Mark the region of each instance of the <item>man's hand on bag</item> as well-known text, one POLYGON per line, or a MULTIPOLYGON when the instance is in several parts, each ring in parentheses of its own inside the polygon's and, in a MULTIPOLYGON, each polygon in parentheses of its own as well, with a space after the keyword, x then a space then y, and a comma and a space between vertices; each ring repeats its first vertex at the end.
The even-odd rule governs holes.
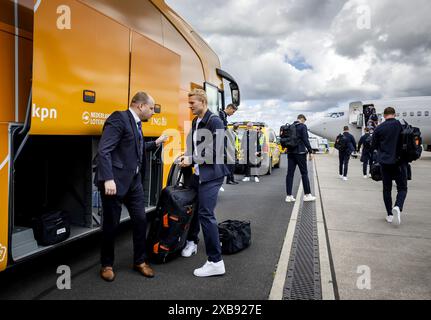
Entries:
POLYGON ((309 161, 312 161, 313 159, 313 155, 311 152, 309 155, 309 161))
POLYGON ((181 168, 185 168, 190 166, 191 164, 190 158, 186 156, 181 156, 179 159, 179 164, 181 168))
POLYGON ((113 196, 117 194, 117 190, 116 185, 114 180, 108 180, 110 181, 105 181, 105 185, 104 183, 105 189, 105 194, 108 196, 113 196))
POLYGON ((160 136, 156 141, 156 145, 159 146, 161 144, 162 144, 168 140, 168 136, 164 135, 160 136))

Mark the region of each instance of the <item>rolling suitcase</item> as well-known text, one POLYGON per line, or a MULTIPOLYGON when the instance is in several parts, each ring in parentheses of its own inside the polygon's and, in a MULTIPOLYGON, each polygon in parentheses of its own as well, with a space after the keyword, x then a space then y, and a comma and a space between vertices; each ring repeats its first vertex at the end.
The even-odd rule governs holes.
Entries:
POLYGON ((165 263, 177 257, 181 252, 185 245, 190 225, 195 209, 197 194, 195 190, 180 183, 180 180, 183 174, 181 173, 177 183, 173 186, 169 186, 162 190, 157 207, 155 219, 151 224, 147 242, 149 246, 149 255, 152 262, 157 263, 165 263))

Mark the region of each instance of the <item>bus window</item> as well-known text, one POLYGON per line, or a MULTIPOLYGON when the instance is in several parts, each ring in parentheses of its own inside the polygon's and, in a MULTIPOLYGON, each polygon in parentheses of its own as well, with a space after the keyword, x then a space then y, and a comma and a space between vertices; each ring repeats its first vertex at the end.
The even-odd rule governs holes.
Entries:
POLYGON ((208 107, 210 111, 217 115, 219 114, 219 91, 217 87, 211 84, 207 83, 205 83, 205 90, 207 94, 208 100, 208 107))

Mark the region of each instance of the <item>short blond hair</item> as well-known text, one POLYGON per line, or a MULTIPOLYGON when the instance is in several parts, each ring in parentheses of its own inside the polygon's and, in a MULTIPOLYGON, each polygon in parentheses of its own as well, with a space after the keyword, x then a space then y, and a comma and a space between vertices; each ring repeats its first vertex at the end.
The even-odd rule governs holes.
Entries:
POLYGON ((206 105, 208 104, 208 100, 207 95, 205 91, 201 89, 193 89, 188 95, 189 99, 191 97, 196 97, 202 102, 206 105))

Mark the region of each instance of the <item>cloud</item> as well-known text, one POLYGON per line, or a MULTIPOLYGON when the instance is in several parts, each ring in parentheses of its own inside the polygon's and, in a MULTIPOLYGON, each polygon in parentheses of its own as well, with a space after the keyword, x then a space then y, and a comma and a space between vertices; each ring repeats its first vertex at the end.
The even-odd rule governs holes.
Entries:
POLYGON ((262 1, 252 0, 222 1, 196 0, 169 0, 166 2, 193 26, 219 55, 223 68, 234 76, 240 85, 243 102, 235 119, 244 120, 264 119, 276 127, 295 118, 299 112, 309 115, 345 105, 350 101, 406 96, 431 95, 431 10, 428 0, 368 0, 273 0, 262 5, 262 1))

